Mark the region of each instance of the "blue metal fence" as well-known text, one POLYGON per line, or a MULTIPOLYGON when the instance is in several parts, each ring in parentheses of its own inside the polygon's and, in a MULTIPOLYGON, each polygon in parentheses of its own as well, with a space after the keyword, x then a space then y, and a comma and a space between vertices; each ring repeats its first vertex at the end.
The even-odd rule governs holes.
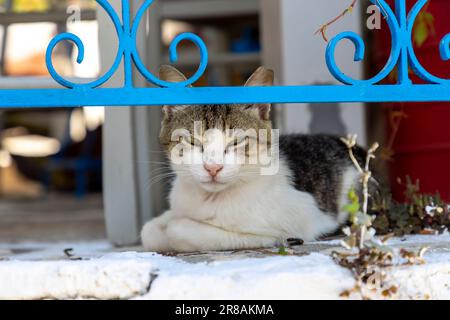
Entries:
MULTIPOLYGON (((128 0, 122 0, 122 20, 106 0, 96 0, 108 14, 114 25, 119 43, 117 54, 112 67, 100 78, 88 84, 76 84, 65 79, 58 74, 52 63, 52 51, 60 41, 72 41, 78 49, 78 63, 82 63, 84 58, 84 46, 80 38, 73 34, 65 33, 58 35, 50 42, 46 55, 47 67, 54 80, 66 88, 58 89, 0 90, 0 107, 55 107, 94 106, 98 105, 111 106, 123 105, 136 106, 191 104, 246 103, 312 103, 335 102, 395 102, 450 101, 450 80, 438 78, 430 73, 421 65, 414 52, 412 40, 412 30, 417 16, 428 0, 418 0, 408 14, 406 7, 406 0, 396 0, 394 10, 383 0, 370 0, 379 7, 389 26, 392 37, 392 47, 390 56, 384 68, 373 78, 365 80, 352 79, 338 68, 334 55, 337 44, 344 39, 351 41, 355 47, 354 61, 363 61, 366 48, 361 37, 353 32, 343 32, 330 41, 325 53, 327 66, 331 73, 343 85, 311 86, 237 87, 219 87, 193 88, 187 87, 199 79, 205 71, 208 63, 208 51, 202 39, 191 33, 184 33, 175 38, 169 47, 170 62, 177 62, 177 46, 182 41, 192 41, 200 50, 200 64, 194 75, 183 83, 173 83, 162 81, 148 71, 141 59, 137 49, 136 40, 137 30, 145 13, 155 0, 145 0, 131 22, 128 0), (125 78, 123 86, 119 88, 98 88, 110 79, 123 61, 125 78), (161 88, 134 88, 132 81, 133 64, 146 79, 161 88), (398 79, 397 84, 389 85, 378 84, 397 67, 398 79), (409 68, 427 83, 425 84, 413 84, 409 76, 409 68)), ((442 40, 439 47, 442 60, 450 60, 450 32, 442 40)))

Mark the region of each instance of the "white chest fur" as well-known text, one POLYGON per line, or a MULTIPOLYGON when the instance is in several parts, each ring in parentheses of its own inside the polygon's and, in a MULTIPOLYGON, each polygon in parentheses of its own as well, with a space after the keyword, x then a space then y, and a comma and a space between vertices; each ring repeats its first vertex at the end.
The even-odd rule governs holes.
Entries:
POLYGON ((284 167, 277 176, 259 176, 252 181, 234 186, 228 190, 215 194, 206 192, 189 180, 177 179, 174 183, 170 198, 172 215, 176 218, 187 218, 233 232, 273 237, 281 240, 294 237, 306 240, 311 240, 323 234, 333 231, 337 226, 337 221, 332 214, 325 214, 319 209, 315 200, 310 194, 298 191, 290 183, 288 170, 284 167))

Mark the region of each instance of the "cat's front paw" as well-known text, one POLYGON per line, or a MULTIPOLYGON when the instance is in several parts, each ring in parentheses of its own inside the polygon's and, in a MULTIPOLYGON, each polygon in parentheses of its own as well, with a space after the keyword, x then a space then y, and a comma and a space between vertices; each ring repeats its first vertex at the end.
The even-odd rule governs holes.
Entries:
POLYGON ((153 220, 145 224, 141 232, 141 239, 143 247, 146 251, 157 252, 167 252, 171 250, 166 232, 166 225, 161 224, 157 219, 153 219, 153 220))
POLYGON ((168 223, 166 233, 169 245, 174 251, 179 252, 189 252, 200 251, 204 248, 201 244, 203 241, 203 246, 207 240, 202 238, 202 234, 201 230, 197 227, 197 223, 194 222, 188 219, 174 219, 168 223))

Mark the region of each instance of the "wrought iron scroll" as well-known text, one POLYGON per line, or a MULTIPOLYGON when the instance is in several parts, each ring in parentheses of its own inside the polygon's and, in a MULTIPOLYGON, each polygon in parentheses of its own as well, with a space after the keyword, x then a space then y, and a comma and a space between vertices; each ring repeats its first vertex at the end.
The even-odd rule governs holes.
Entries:
MULTIPOLYGON (((64 33, 57 36, 50 42, 46 54, 46 62, 50 74, 55 81, 68 89, 0 90, 0 107, 36 107, 104 105, 108 106, 123 105, 202 104, 221 103, 278 103, 353 102, 414 101, 450 101, 450 80, 440 78, 428 72, 420 63, 414 51, 412 37, 414 23, 419 13, 429 0, 418 0, 408 14, 405 0, 395 0, 395 8, 391 8, 384 0, 372 0, 384 15, 391 32, 391 50, 389 58, 383 69, 371 79, 360 80, 352 78, 339 69, 335 60, 335 48, 341 40, 349 40, 354 44, 355 50, 354 61, 363 61, 365 53, 365 45, 363 39, 355 32, 344 32, 339 34, 329 42, 325 55, 328 68, 331 73, 342 85, 313 86, 235 87, 224 87, 190 88, 205 72, 208 62, 208 51, 205 44, 200 37, 191 33, 183 33, 175 38, 169 47, 169 56, 172 63, 178 61, 177 48, 180 42, 189 41, 195 44, 200 52, 199 67, 192 77, 181 83, 174 83, 163 81, 149 71, 143 62, 138 51, 136 41, 137 32, 145 13, 149 9, 155 0, 145 0, 134 18, 130 17, 129 0, 122 0, 122 20, 106 0, 96 0, 102 9, 106 11, 114 26, 118 40, 117 54, 111 68, 103 75, 94 81, 80 84, 69 81, 58 74, 52 63, 52 51, 62 41, 72 41, 78 50, 77 63, 83 63, 85 50, 81 39, 74 34, 64 33), (124 82, 121 88, 99 88, 109 80, 117 71, 123 60, 124 70, 124 82), (138 72, 158 88, 134 88, 133 83, 133 63, 138 72), (388 85, 379 84, 397 67, 398 84, 388 85), (409 68, 427 83, 425 84, 413 84, 410 78, 409 68)), ((450 60, 450 32, 442 40, 439 47, 441 58, 445 61, 450 60)))
POLYGON ((152 4, 155 0, 146 0, 139 9, 132 23, 130 21, 130 9, 128 0, 122 0, 122 23, 117 14, 107 0, 97 0, 98 4, 103 8, 112 20, 118 39, 119 44, 116 57, 112 66, 102 77, 90 83, 82 84, 77 84, 64 79, 58 74, 53 65, 52 60, 52 54, 53 50, 58 43, 62 41, 72 41, 78 49, 77 63, 82 63, 84 59, 84 46, 80 38, 73 34, 69 33, 64 33, 57 36, 51 41, 47 49, 46 56, 46 61, 49 72, 53 79, 63 86, 70 88, 78 88, 82 87, 93 88, 99 87, 110 79, 118 69, 123 58, 125 79, 124 87, 128 88, 132 87, 132 66, 132 60, 139 71, 149 82, 162 87, 185 87, 194 83, 202 76, 206 69, 208 58, 208 52, 206 46, 201 38, 194 34, 190 33, 184 33, 179 35, 174 39, 169 48, 169 56, 172 63, 178 61, 177 50, 178 44, 182 41, 191 41, 200 49, 200 65, 198 69, 192 77, 184 82, 178 83, 174 83, 163 81, 158 78, 148 71, 141 59, 137 48, 136 39, 139 26, 146 11, 152 4))
MULTIPOLYGON (((356 80, 349 77, 339 70, 334 58, 334 54, 336 46, 341 40, 346 39, 352 41, 355 47, 355 61, 362 61, 365 53, 365 46, 361 37, 353 32, 345 32, 340 34, 330 41, 326 51, 326 60, 328 68, 334 77, 344 84, 355 85, 372 85, 378 83, 387 77, 397 65, 398 71, 398 84, 403 85, 408 85, 412 83, 409 77, 409 67, 421 78, 428 83, 450 85, 450 80, 438 78, 426 71, 417 58, 414 51, 412 39, 412 35, 414 24, 418 15, 421 10, 429 0, 418 0, 409 13, 407 15, 406 0, 396 0, 396 4, 395 13, 387 3, 383 0, 372 0, 370 1, 380 7, 380 11, 384 16, 387 22, 391 32, 391 51, 389 59, 383 69, 375 76, 371 79, 365 80, 356 80)), ((440 52, 442 60, 450 60, 450 32, 442 40, 440 44, 440 52)))

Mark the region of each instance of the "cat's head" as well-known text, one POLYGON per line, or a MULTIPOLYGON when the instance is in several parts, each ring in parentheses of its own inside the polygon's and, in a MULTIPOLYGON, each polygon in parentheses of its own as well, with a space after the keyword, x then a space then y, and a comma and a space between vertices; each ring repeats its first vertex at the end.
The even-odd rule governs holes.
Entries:
MULTIPOLYGON (((270 118, 270 104, 246 104, 244 105, 197 105, 167 106, 163 107, 164 116, 160 138, 161 143, 165 148, 171 162, 173 169, 179 178, 190 179, 209 192, 220 192, 237 183, 243 183, 260 175, 260 168, 264 166, 271 149, 272 124, 270 118)), ((244 86, 272 86, 274 81, 274 72, 261 66, 249 79, 244 86)), ((175 68, 168 66, 163 66, 160 71, 160 79, 171 82, 181 82, 186 80, 185 76, 175 68)))

